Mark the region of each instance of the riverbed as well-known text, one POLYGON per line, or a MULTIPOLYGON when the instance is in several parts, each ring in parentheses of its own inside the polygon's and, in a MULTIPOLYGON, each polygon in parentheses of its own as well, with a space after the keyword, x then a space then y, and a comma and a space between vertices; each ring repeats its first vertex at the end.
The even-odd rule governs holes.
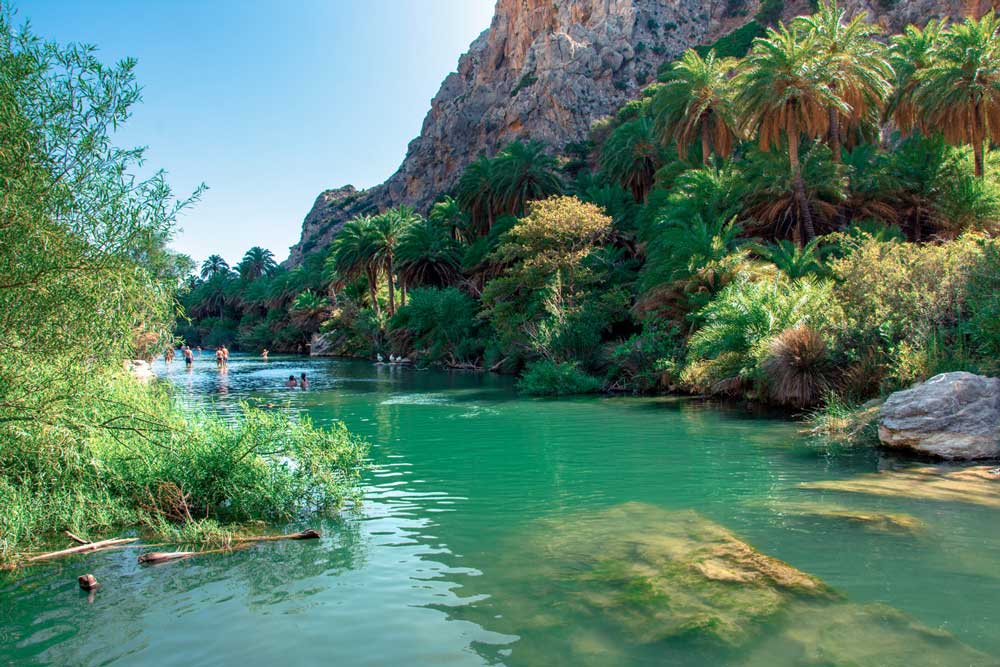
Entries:
POLYGON ((781 415, 675 397, 595 397, 553 400, 520 397, 507 377, 324 359, 234 357, 224 373, 206 353, 189 371, 180 363, 153 365, 157 375, 175 384, 185 401, 238 418, 240 401, 254 401, 324 424, 339 419, 372 443, 372 470, 365 476, 365 502, 335 518, 299 522, 323 530, 319 541, 277 543, 150 568, 138 567, 133 550, 103 553, 53 563, 0 579, 0 664, 89 665, 673 665, 995 664, 1000 652, 1000 509, 970 504, 802 489, 803 484, 849 478, 904 464, 869 451, 828 451, 808 443, 798 424, 781 415), (739 542, 822 583, 823 595, 762 586, 759 611, 734 597, 760 584, 757 580, 674 581, 649 565, 704 556, 703 545, 739 542), (91 600, 77 588, 76 575, 93 572, 104 585, 91 600), (288 375, 307 372, 308 390, 284 388, 288 375), (891 518, 885 521, 858 520, 859 515, 891 518))

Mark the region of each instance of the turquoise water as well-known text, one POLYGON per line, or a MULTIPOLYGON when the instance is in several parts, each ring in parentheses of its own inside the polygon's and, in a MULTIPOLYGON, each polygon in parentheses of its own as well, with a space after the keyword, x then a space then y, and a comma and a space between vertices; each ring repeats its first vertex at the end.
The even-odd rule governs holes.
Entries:
MULTIPOLYGON (((179 364, 156 366, 192 401, 235 414, 238 400, 258 399, 322 423, 340 419, 373 443, 364 505, 335 519, 305 522, 324 531, 319 542, 270 543, 227 555, 212 555, 152 568, 139 568, 133 551, 107 552, 37 567, 0 579, 0 664, 93 665, 659 665, 993 664, 1000 653, 1000 535, 997 510, 980 506, 798 489, 802 482, 845 479, 894 464, 870 453, 826 455, 808 446, 793 422, 745 410, 675 398, 594 397, 559 401, 518 398, 507 377, 437 372, 333 360, 235 358, 223 375, 206 354, 189 373, 179 364), (647 599, 607 602, 617 582, 593 577, 610 562, 629 568, 659 558, 643 540, 680 531, 702 541, 705 531, 727 531, 757 549, 823 581, 835 593, 820 603, 782 592, 780 611, 744 623, 736 640, 707 625, 671 635, 647 599), (904 513, 923 525, 916 531, 884 532, 854 521, 794 509, 832 505, 842 510, 904 513), (104 583, 92 600, 76 587, 76 576, 87 571, 104 583), (312 380, 309 391, 284 389, 283 380, 306 370, 312 380), (860 646, 880 646, 881 654, 862 651, 860 646)), ((680 605, 691 590, 668 585, 668 594, 651 604, 680 605)), ((719 594, 698 601, 712 619, 719 594)), ((735 596, 748 584, 729 583, 735 596)))

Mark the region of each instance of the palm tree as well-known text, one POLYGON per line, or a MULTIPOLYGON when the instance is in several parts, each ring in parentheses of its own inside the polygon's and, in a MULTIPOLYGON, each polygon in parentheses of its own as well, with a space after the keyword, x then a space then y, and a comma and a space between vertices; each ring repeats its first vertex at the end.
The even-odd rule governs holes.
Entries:
POLYGON ((736 67, 736 60, 731 58, 717 58, 714 49, 703 59, 696 51, 689 49, 672 67, 652 102, 656 128, 663 144, 675 142, 680 157, 684 159, 689 146, 700 138, 703 164, 709 165, 712 152, 727 158, 732 150, 735 124, 732 114, 729 73, 736 67))
POLYGON ((600 161, 602 169, 611 180, 628 189, 636 202, 644 202, 649 191, 653 186, 656 172, 664 161, 663 150, 654 136, 652 120, 645 115, 620 125, 610 136, 602 148, 600 161))
POLYGON ((745 110, 744 126, 748 133, 756 135, 760 148, 766 152, 784 141, 787 146, 794 196, 806 242, 816 237, 812 216, 806 196, 799 155, 801 137, 818 138, 829 134, 831 107, 837 114, 848 114, 851 110, 830 88, 824 70, 825 62, 816 56, 818 49, 815 35, 804 35, 799 38, 782 23, 777 30, 769 27, 766 38, 757 38, 736 81, 736 107, 745 110))
POLYGON ((244 279, 251 280, 264 276, 269 276, 277 266, 273 253, 269 250, 259 246, 254 246, 247 251, 237 268, 240 274, 244 279))
POLYGON ((791 279, 798 279, 810 274, 818 275, 823 273, 825 269, 822 261, 819 247, 820 239, 816 238, 801 247, 786 240, 779 240, 776 244, 762 246, 756 249, 758 253, 773 264, 791 279))
POLYGON ((377 283, 379 267, 375 257, 375 240, 376 234, 373 216, 360 216, 347 221, 338 233, 333 243, 334 268, 341 277, 348 279, 364 275, 367 282, 370 300, 375 313, 379 315, 380 309, 377 297, 377 283))
POLYGON ((523 216, 527 202, 562 193, 563 184, 558 174, 558 162, 554 157, 545 153, 545 146, 541 142, 531 141, 525 143, 516 141, 507 145, 494 159, 491 180, 492 189, 495 194, 496 210, 501 213, 523 216))
POLYGON ((203 279, 207 280, 220 273, 228 273, 230 268, 227 262, 219 255, 213 254, 206 259, 202 264, 200 274, 203 279))
MULTIPOLYGON (((410 228, 422 220, 420 216, 416 214, 413 208, 408 206, 399 206, 374 217, 372 221, 373 231, 372 238, 373 258, 385 272, 388 286, 388 314, 391 318, 395 313, 395 288, 396 272, 395 257, 399 244, 410 228)), ((402 301, 405 305, 405 282, 402 286, 402 301)))
POLYGON ((926 126, 940 131, 950 144, 972 144, 975 162, 975 176, 982 178, 984 174, 984 142, 988 140, 994 142, 1000 141, 1000 33, 1000 19, 991 11, 978 20, 969 18, 947 30, 930 66, 918 73, 918 81, 913 97, 926 126))
POLYGON ((409 285, 434 285, 442 287, 448 285, 460 274, 461 256, 458 243, 448 234, 447 229, 434 219, 420 221, 409 228, 400 240, 396 255, 399 272, 402 280, 409 285))
POLYGON ((921 118, 913 99, 913 95, 919 81, 919 74, 930 66, 946 23, 932 18, 923 29, 913 25, 908 25, 901 34, 893 36, 889 56, 889 60, 895 75, 894 90, 886 108, 886 116, 893 119, 901 131, 907 134, 918 128, 925 134, 930 133, 920 125, 921 118))
POLYGON ((311 290, 307 290, 297 295, 290 307, 290 313, 298 325, 307 330, 312 330, 317 327, 330 305, 329 301, 311 290))
POLYGON ((803 213, 807 211, 814 229, 830 230, 835 227, 848 186, 846 167, 833 161, 830 150, 824 143, 814 142, 801 154, 798 181, 791 168, 787 154, 762 151, 754 147, 747 150, 744 160, 745 195, 743 201, 745 212, 755 222, 745 221, 749 231, 776 238, 789 236, 798 243, 806 243, 813 238, 803 239, 801 232, 804 226, 803 213))
POLYGON ((813 38, 817 56, 823 60, 823 71, 830 89, 847 107, 846 114, 833 104, 828 107, 829 130, 828 141, 835 162, 841 162, 841 131, 855 129, 866 119, 881 113, 890 94, 892 71, 881 44, 872 38, 882 32, 876 25, 867 21, 867 13, 860 13, 846 21, 846 12, 834 1, 822 1, 816 14, 795 19, 795 26, 813 38))
POLYGON ((473 228, 481 235, 489 232, 493 225, 496 199, 493 187, 494 179, 494 163, 486 156, 481 156, 467 166, 458 181, 456 189, 456 199, 460 206, 469 214, 473 228))
POLYGON ((437 226, 449 230, 450 237, 457 241, 470 241, 469 234, 469 217, 455 198, 446 195, 432 206, 428 216, 437 226))

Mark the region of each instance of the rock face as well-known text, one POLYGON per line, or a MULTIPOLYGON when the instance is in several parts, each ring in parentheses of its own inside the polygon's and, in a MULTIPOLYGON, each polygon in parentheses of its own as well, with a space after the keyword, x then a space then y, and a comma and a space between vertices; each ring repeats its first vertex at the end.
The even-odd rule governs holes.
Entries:
MULTIPOLYGON (((593 121, 612 113, 626 101, 637 96, 641 87, 654 80, 659 65, 676 57, 689 47, 712 42, 753 19, 761 0, 499 0, 490 27, 475 40, 433 98, 420 135, 411 142, 401 168, 384 183, 360 193, 350 186, 322 192, 304 221, 301 239, 291 250, 289 262, 296 265, 309 251, 326 246, 346 220, 361 213, 377 211, 403 203, 426 209, 435 196, 452 188, 465 165, 481 154, 491 155, 506 143, 519 138, 539 139, 555 149, 585 138, 593 121)), ((851 11, 863 11, 892 31, 910 22, 921 23, 934 16, 959 16, 975 8, 979 0, 916 0, 890 3, 879 0, 846 0, 841 3, 851 11)), ((811 11, 807 0, 785 2, 784 18, 811 11)))
POLYGON ((938 375, 908 390, 892 394, 880 409, 879 438, 886 447, 908 449, 918 453, 949 459, 969 459, 1000 458, 1000 378, 988 378, 965 372, 955 372, 938 375))

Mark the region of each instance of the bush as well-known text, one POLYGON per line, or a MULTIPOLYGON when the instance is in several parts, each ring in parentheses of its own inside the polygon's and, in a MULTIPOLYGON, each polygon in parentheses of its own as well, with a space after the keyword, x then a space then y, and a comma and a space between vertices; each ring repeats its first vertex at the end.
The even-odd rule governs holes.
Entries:
POLYGON ((754 281, 743 278, 729 285, 695 316, 704 324, 690 337, 684 379, 695 390, 716 393, 735 393, 760 384, 763 379, 761 363, 769 353, 772 339, 784 330, 805 324, 821 332, 835 330, 840 323, 841 314, 833 297, 833 284, 829 281, 819 281, 809 278, 792 281, 779 277, 754 281))
POLYGON ((603 386, 601 380, 580 370, 577 364, 569 362, 559 363, 547 360, 541 360, 528 365, 524 373, 517 383, 517 389, 526 394, 538 396, 558 396, 593 393, 599 392, 603 386))
POLYGON ((804 325, 798 325, 781 332, 769 342, 767 355, 762 364, 762 368, 770 399, 779 404, 802 408, 817 404, 830 387, 832 366, 828 348, 822 336, 812 328, 804 325))
POLYGON ((407 304, 399 309, 389 325, 393 332, 406 331, 412 340, 408 346, 395 350, 401 354, 408 354, 413 348, 420 359, 434 363, 446 363, 451 365, 468 364, 477 365, 482 358, 484 345, 479 337, 478 304, 474 299, 454 287, 444 289, 428 288, 415 289, 410 292, 407 304))
POLYGON ((6 446, 0 448, 0 558, 9 559, 47 534, 66 529, 86 534, 139 525, 162 535, 164 526, 174 526, 165 537, 170 539, 175 531, 199 530, 209 537, 208 525, 194 528, 197 519, 231 522, 254 520, 290 520, 305 511, 332 511, 359 494, 358 479, 368 447, 338 423, 325 430, 315 429, 306 418, 293 421, 280 414, 245 407, 236 423, 209 414, 183 412, 163 387, 145 387, 118 373, 78 378, 80 395, 73 405, 64 406, 58 427, 42 423, 25 424, 2 435, 6 446))
POLYGON ((676 324, 667 324, 655 319, 647 322, 642 332, 633 336, 614 347, 610 354, 608 377, 609 385, 612 390, 642 393, 668 389, 670 385, 677 381, 683 358, 683 340, 680 329, 676 324))
POLYGON ((948 243, 917 245, 894 240, 884 241, 863 235, 848 245, 847 255, 831 263, 837 280, 836 297, 844 306, 851 347, 858 349, 878 348, 886 354, 887 382, 882 390, 898 388, 947 370, 982 369, 996 348, 997 269, 1000 265, 1000 246, 996 240, 972 234, 966 234, 948 243))

